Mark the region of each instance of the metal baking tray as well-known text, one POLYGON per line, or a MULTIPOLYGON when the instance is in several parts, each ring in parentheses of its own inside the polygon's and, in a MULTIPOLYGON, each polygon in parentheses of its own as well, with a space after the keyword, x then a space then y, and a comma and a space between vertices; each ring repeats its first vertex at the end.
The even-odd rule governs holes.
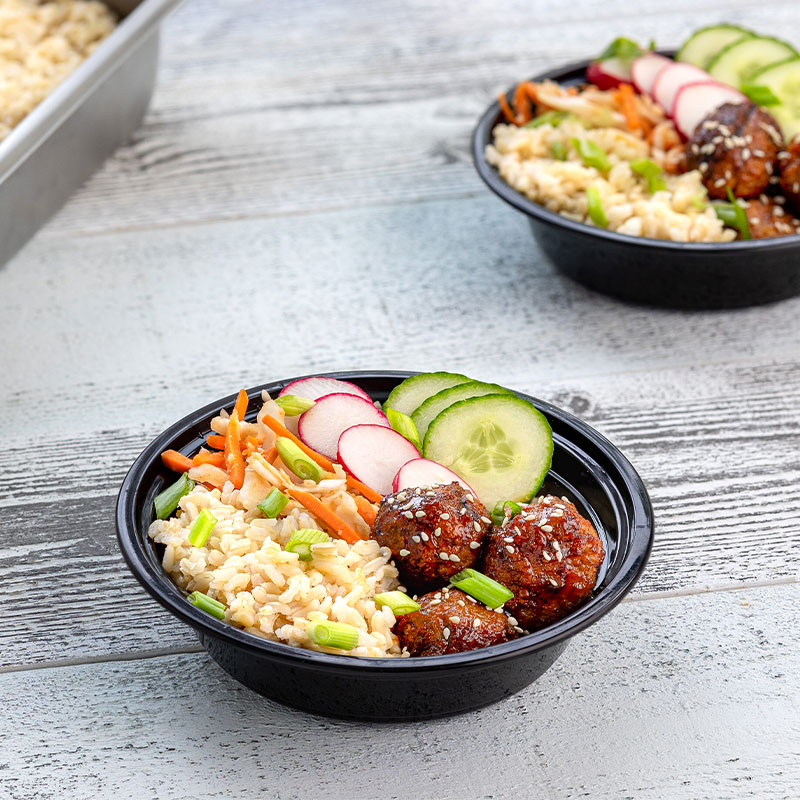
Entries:
POLYGON ((182 0, 104 0, 122 19, 110 36, 0 143, 0 265, 6 262, 66 200, 138 126, 150 102, 156 77, 159 45, 159 22, 182 0))

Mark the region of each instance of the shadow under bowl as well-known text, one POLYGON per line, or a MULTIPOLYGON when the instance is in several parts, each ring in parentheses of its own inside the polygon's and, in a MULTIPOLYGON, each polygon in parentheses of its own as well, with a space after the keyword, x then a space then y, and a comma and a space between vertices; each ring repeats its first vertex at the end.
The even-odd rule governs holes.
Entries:
MULTIPOLYGON (((562 273, 593 290, 630 302, 655 306, 691 309, 715 309, 744 307, 782 300, 800 294, 800 235, 725 243, 693 243, 666 241, 622 234, 570 220, 532 201, 511 187, 485 159, 485 148, 492 140, 493 127, 504 121, 499 103, 495 101, 482 116, 473 132, 472 145, 474 163, 481 178, 496 195, 527 216, 534 238, 550 262, 562 273)), ((549 79, 564 85, 584 84, 588 60, 544 73, 530 80, 537 82, 549 79)), ((511 100, 512 89, 506 95, 511 100)))
MULTIPOLYGON (((364 658, 315 652, 260 638, 209 616, 186 601, 185 594, 170 579, 161 566, 161 555, 146 533, 154 518, 153 497, 175 478, 161 464, 160 453, 169 447, 191 455, 203 443, 211 418, 236 401, 233 394, 188 415, 158 436, 139 456, 124 479, 117 502, 116 521, 119 543, 128 566, 145 589, 169 612, 196 630, 209 655, 239 682, 278 702, 320 715, 371 721, 417 720, 451 715, 475 709, 512 695, 543 674, 564 650, 569 638, 604 616, 628 593, 645 567, 653 539, 652 509, 646 489, 630 463, 612 444, 579 419, 546 403, 519 394, 532 402, 547 418, 553 429, 555 448, 552 467, 542 491, 569 496, 596 527, 606 547, 606 558, 592 597, 556 624, 508 643, 466 653, 420 658, 364 658)), ((411 372, 336 372, 329 376, 350 381, 364 389, 375 400, 384 401, 393 388, 411 372)), ((259 407, 263 388, 273 395, 295 378, 249 389, 252 405, 259 407)))

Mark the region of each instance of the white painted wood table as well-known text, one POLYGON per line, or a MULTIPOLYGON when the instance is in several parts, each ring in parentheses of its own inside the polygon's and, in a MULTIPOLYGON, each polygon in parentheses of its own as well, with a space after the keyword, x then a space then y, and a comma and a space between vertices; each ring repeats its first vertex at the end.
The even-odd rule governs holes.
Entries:
POLYGON ((0 798, 302 798, 800 798, 800 587, 797 568, 800 514, 800 300, 735 312, 685 313, 631 307, 591 293, 557 275, 533 245, 525 220, 487 193, 474 172, 467 153, 471 125, 496 91, 522 77, 596 51, 619 33, 675 45, 693 27, 724 19, 799 38, 798 3, 722 0, 627 3, 489 1, 466 3, 194 1, 165 24, 162 67, 153 106, 140 130, 0 274, 4 444, 0 451, 0 708, 0 798), (624 605, 573 641, 560 661, 536 684, 500 705, 450 720, 377 726, 331 721, 284 709, 240 687, 204 655, 192 633, 150 600, 129 574, 116 548, 112 511, 121 476, 146 442, 172 420, 245 384, 335 368, 452 369, 517 388, 571 409, 617 443, 637 466, 653 495, 658 537, 648 571, 624 605))

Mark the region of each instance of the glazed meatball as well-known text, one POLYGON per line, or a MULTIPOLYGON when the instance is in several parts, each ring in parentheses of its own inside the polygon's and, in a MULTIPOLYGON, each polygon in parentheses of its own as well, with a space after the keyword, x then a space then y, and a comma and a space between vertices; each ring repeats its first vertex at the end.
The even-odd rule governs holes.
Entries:
POLYGON ((778 124, 770 114, 751 102, 723 104, 697 126, 686 148, 688 169, 700 169, 703 176, 703 181, 711 198, 726 199, 728 187, 736 197, 754 197, 765 191, 775 170, 777 156, 783 142, 778 124))
POLYGON ((796 212, 800 213, 800 137, 796 137, 778 156, 780 168, 780 187, 782 192, 796 212))
POLYGON ((505 609, 517 619, 519 625, 526 630, 536 630, 561 618, 590 596, 605 555, 601 540, 590 522, 582 517, 571 502, 549 495, 532 504, 522 507, 522 512, 513 518, 507 518, 503 525, 492 532, 486 546, 484 572, 514 593, 514 597, 505 604, 505 609))
POLYGON ((747 201, 745 210, 748 222, 748 228, 753 239, 767 238, 787 235, 797 233, 798 221, 780 205, 765 196, 760 198, 747 201))
POLYGON ((406 489, 383 498, 373 526, 372 537, 382 545, 390 548, 402 581, 410 589, 421 592, 440 586, 461 569, 472 566, 478 558, 484 541, 491 526, 491 521, 483 505, 459 484, 455 482, 448 485, 426 488, 406 489))
POLYGON ((515 639, 521 629, 516 629, 505 613, 489 609, 458 589, 446 587, 440 591, 429 593, 418 599, 421 607, 418 611, 400 616, 394 630, 399 639, 401 647, 405 647, 412 656, 440 655, 478 649, 515 639))

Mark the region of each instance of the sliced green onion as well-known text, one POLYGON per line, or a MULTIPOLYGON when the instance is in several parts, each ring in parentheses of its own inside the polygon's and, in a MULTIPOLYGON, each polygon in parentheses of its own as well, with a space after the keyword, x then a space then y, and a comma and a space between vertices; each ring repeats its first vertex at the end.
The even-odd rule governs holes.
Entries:
POLYGON ((651 160, 646 158, 634 161, 630 163, 631 169, 638 174, 646 178, 648 186, 648 190, 650 194, 666 189, 666 184, 661 167, 651 160))
POLYGON ((323 620, 313 620, 306 626, 306 632, 310 640, 317 645, 344 650, 352 650, 358 642, 359 636, 359 630, 351 625, 323 620))
POLYGON ((732 190, 728 187, 727 192, 730 203, 719 202, 711 203, 718 218, 727 226, 738 230, 742 240, 749 240, 752 238, 745 209, 738 202, 733 194, 732 190))
POLYGON ((694 195, 691 200, 692 205, 696 210, 702 211, 706 209, 709 204, 706 198, 707 196, 705 191, 701 191, 694 195))
POLYGON ((258 508, 265 517, 275 519, 288 503, 290 499, 279 490, 277 488, 273 488, 261 503, 258 504, 258 508))
POLYGON ((199 513, 192 526, 188 537, 190 544, 194 547, 201 547, 205 544, 209 537, 218 520, 207 508, 203 508, 199 513))
POLYGON ((450 577, 450 584, 463 591, 490 608, 495 609, 514 597, 512 592, 504 586, 491 578, 473 569, 467 568, 450 577))
POLYGON ((205 612, 221 620, 224 619, 226 606, 220 602, 199 591, 193 591, 187 598, 188 601, 205 612))
POLYGON ((284 411, 285 415, 291 417, 300 415, 311 408, 315 405, 315 401, 303 397, 292 395, 284 395, 276 398, 275 403, 284 411))
POLYGON ((745 84, 739 88, 754 104, 761 106, 767 106, 780 105, 782 101, 779 97, 775 95, 769 87, 765 85, 745 84))
POLYGON ((385 411, 387 417, 393 430, 399 433, 416 447, 418 451, 422 452, 422 445, 417 428, 412 418, 405 414, 394 409, 388 408, 385 411))
POLYGON ((507 501, 498 501, 495 505, 491 515, 493 523, 497 526, 502 525, 506 519, 506 511, 510 510, 509 518, 512 518, 522 512, 521 505, 513 501, 505 500, 507 501))
POLYGON ((604 228, 608 226, 608 220, 603 207, 600 193, 596 186, 591 185, 586 188, 587 210, 589 218, 598 226, 604 228))
POLYGON ((322 475, 322 469, 311 459, 292 441, 286 437, 279 437, 276 442, 276 448, 281 459, 286 466, 296 475, 304 480, 311 480, 315 482, 319 481, 322 475))
POLYGON ((568 156, 568 152, 566 147, 561 141, 556 141, 551 144, 551 152, 554 159, 561 161, 566 161, 568 156))
POLYGON ((613 58, 631 60, 641 55, 642 51, 641 47, 634 41, 625 37, 618 37, 609 44, 596 60, 600 61, 613 58))
POLYGON ((537 128, 547 124, 556 127, 571 116, 567 111, 548 110, 534 118, 523 127, 528 128, 537 128))
POLYGON ((593 167, 603 172, 607 172, 611 168, 611 164, 606 153, 597 145, 593 142, 584 139, 572 138, 570 142, 580 156, 585 166, 593 167))
POLYGON ((324 542, 330 541, 330 537, 324 531, 316 529, 299 529, 293 532, 284 549, 289 552, 297 553, 300 561, 310 561, 312 557, 311 545, 324 542))
POLYGON ((183 473, 178 480, 157 495, 154 499, 154 505, 157 518, 162 520, 167 519, 170 515, 177 507, 180 499, 194 489, 195 483, 188 477, 188 473, 183 473))
POLYGON ((395 617, 414 612, 420 609, 420 604, 403 592, 398 590, 376 594, 373 598, 378 607, 387 606, 391 609, 395 617))

